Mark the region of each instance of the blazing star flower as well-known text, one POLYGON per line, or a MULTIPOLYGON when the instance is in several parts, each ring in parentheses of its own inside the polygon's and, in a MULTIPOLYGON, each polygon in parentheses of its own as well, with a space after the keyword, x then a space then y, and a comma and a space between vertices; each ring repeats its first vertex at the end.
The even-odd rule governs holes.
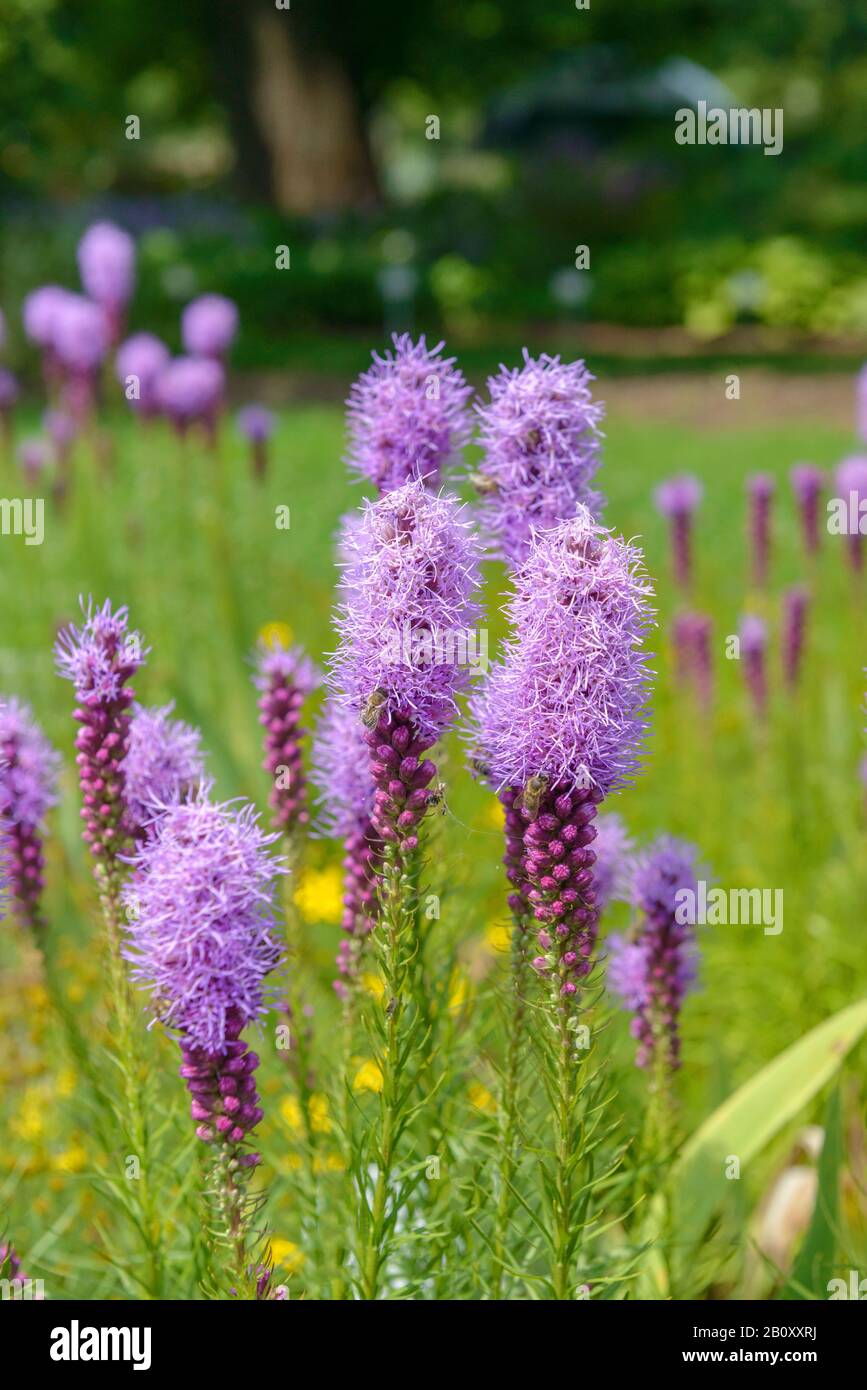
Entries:
POLYGON ((154 385, 155 403, 170 419, 179 433, 184 434, 193 424, 202 424, 213 435, 225 388, 225 375, 220 362, 206 358, 180 357, 172 360, 159 374, 154 385))
POLYGON ((345 534, 350 557, 341 582, 342 603, 336 616, 341 642, 332 664, 331 685, 345 705, 361 715, 371 753, 371 765, 377 789, 373 819, 379 834, 407 853, 417 847, 417 827, 434 795, 427 787, 436 769, 423 755, 445 730, 456 712, 455 696, 468 684, 469 672, 461 657, 467 652, 468 634, 478 618, 479 546, 457 498, 429 494, 419 478, 365 506, 361 524, 345 534))
POLYGON ((98 222, 88 228, 78 245, 77 256, 82 284, 87 295, 104 310, 108 323, 110 340, 115 343, 120 333, 125 309, 132 295, 135 282, 135 243, 128 233, 110 222, 98 222))
POLYGON ((300 724, 301 710, 305 700, 319 683, 319 673, 300 647, 289 648, 277 642, 259 643, 254 657, 256 668, 254 683, 260 694, 259 705, 260 719, 265 735, 265 756, 263 767, 270 775, 273 783, 269 801, 274 827, 286 836, 309 821, 309 815, 305 803, 305 780, 301 746, 305 731, 300 724))
POLYGON ((324 834, 343 839, 345 852, 343 863, 344 885, 342 927, 345 934, 338 952, 337 965, 340 978, 333 983, 340 998, 348 998, 350 986, 356 983, 364 940, 375 924, 378 909, 377 876, 382 860, 383 844, 372 820, 375 788, 370 768, 364 727, 357 712, 342 704, 331 694, 325 702, 314 736, 311 777, 319 792, 318 830, 324 834))
POLYGON ((775 487, 775 480, 770 475, 758 474, 748 479, 748 489, 750 500, 750 531, 752 546, 752 570, 754 582, 762 586, 766 581, 768 572, 770 547, 771 504, 775 487))
POLYGON ((42 827, 47 810, 57 802, 56 789, 60 758, 36 723, 28 706, 12 698, 0 704, 0 820, 4 842, 4 866, 15 908, 22 922, 32 928, 40 925, 39 904, 43 887, 42 827))
POLYGON ((127 753, 120 765, 124 786, 126 827, 138 841, 153 833, 155 824, 168 806, 186 798, 197 790, 205 778, 204 756, 201 750, 201 734, 198 729, 171 717, 174 707, 172 703, 160 708, 147 708, 135 703, 129 729, 127 753))
POLYGON ((783 597, 783 670, 786 683, 792 691, 797 687, 803 660, 806 624, 810 603, 810 592, 805 586, 797 585, 786 590, 783 597))
POLYGON ((638 1042, 636 1064, 645 1069, 658 1059, 668 1072, 678 1068, 680 1056, 679 1017, 684 997, 696 976, 696 950, 693 928, 678 895, 686 891, 696 895, 700 871, 695 846, 664 836, 636 859, 632 883, 632 900, 642 916, 635 937, 610 937, 608 980, 610 988, 622 998, 624 1007, 635 1015, 630 1029, 638 1042))
POLYGON ((598 818, 596 822, 596 838, 594 842, 595 863, 593 872, 597 906, 601 912, 611 901, 626 901, 630 889, 634 844, 621 817, 614 812, 598 818))
POLYGON ((60 634, 55 650, 59 674, 73 682, 78 703, 74 716, 82 726, 76 738, 78 768, 83 800, 84 839, 98 863, 112 863, 128 842, 128 819, 125 812, 123 762, 128 752, 133 692, 127 682, 144 663, 146 652, 139 634, 128 629, 128 609, 124 606, 113 612, 109 600, 97 608, 90 599, 84 612, 85 620, 80 629, 72 625, 60 634))
POLYGON ((654 498, 658 511, 669 521, 674 575, 677 584, 685 589, 689 587, 692 576, 692 527, 694 515, 702 499, 703 491, 701 483, 692 475, 684 474, 666 480, 655 491, 654 498))
POLYGON ((441 357, 442 342, 429 350, 423 335, 415 344, 407 334, 393 336, 394 352, 373 353, 373 365, 354 383, 346 406, 350 443, 346 463, 356 474, 373 482, 381 494, 395 490, 411 480, 421 478, 432 491, 440 485, 443 471, 469 440, 470 430, 467 403, 472 393, 454 359, 441 357))
POLYGON ((499 789, 507 809, 507 874, 540 927, 539 941, 544 953, 533 964, 553 981, 562 996, 576 993, 576 979, 588 974, 599 916, 592 871, 595 809, 605 795, 627 784, 639 769, 638 755, 647 726, 645 715, 649 673, 638 647, 651 621, 650 590, 640 552, 598 525, 587 508, 581 506, 576 516, 549 531, 535 533, 527 559, 514 576, 515 591, 505 607, 513 629, 501 662, 492 667, 480 692, 471 697, 477 764, 499 789), (523 819, 523 847, 519 869, 515 864, 523 819))
POLYGON ((516 566, 527 554, 533 529, 545 529, 575 515, 579 504, 598 515, 603 498, 590 487, 600 463, 601 441, 599 427, 605 407, 591 398, 590 384, 594 379, 582 361, 566 363, 545 354, 534 360, 524 348, 524 366, 511 370, 501 366, 499 375, 488 380, 490 402, 476 406, 484 458, 474 478, 481 495, 481 524, 493 553, 516 566))
POLYGON ((701 705, 706 709, 711 706, 713 694, 713 667, 711 651, 712 619, 707 615, 697 612, 686 612, 676 615, 674 622, 674 640, 677 676, 681 684, 694 683, 701 705))
POLYGON ((44 350, 51 350, 53 346, 56 321, 61 310, 68 300, 78 298, 68 290, 59 286, 48 285, 40 287, 33 291, 25 298, 22 308, 23 326, 28 340, 44 350))
POLYGON ((51 346, 60 364, 74 377, 90 377, 98 370, 108 351, 109 335, 105 313, 99 305, 79 295, 67 294, 59 303, 52 322, 51 346))
POLYGON ((36 486, 42 473, 49 464, 51 456, 51 450, 46 440, 36 437, 32 437, 22 440, 18 447, 18 456, 28 485, 32 488, 36 486))
POLYGON ((861 572, 863 565, 862 538, 859 525, 863 504, 867 503, 867 456, 856 455, 845 458, 838 466, 835 473, 835 486, 839 497, 846 507, 848 516, 847 535, 849 561, 852 569, 856 574, 861 572))
MULTIPOLYGON (((275 878, 285 869, 268 851, 278 836, 264 833, 252 805, 212 804, 203 789, 195 799, 169 807, 132 861, 135 872, 124 894, 130 925, 124 953, 131 965, 133 978, 150 988, 158 1018, 179 1037, 183 1060, 181 1072, 192 1095, 192 1113, 200 1140, 238 1150, 262 1116, 253 1075, 259 1061, 239 1036, 244 1028, 266 1013, 266 979, 279 962, 274 920, 275 878)), ((259 1156, 248 1153, 239 1161, 253 1167, 259 1156)))
POLYGON ((798 504, 805 547, 808 554, 815 554, 819 548, 819 504, 825 480, 823 471, 808 463, 794 465, 790 473, 790 482, 798 504))
POLYGON ((5 421, 17 402, 20 394, 19 385, 13 373, 4 368, 0 368, 0 415, 5 421))
POLYGON ((186 306, 181 317, 181 333, 184 350, 192 356, 217 359, 226 356, 238 332, 239 318, 237 306, 226 297, 215 294, 207 294, 199 297, 186 306))
POLYGON ((768 637, 766 623, 758 616, 750 614, 743 618, 740 629, 740 648, 744 666, 745 679, 757 712, 761 717, 765 713, 768 699, 766 658, 768 637))
POLYGON ((157 382, 161 372, 167 367, 171 359, 168 347, 157 337, 142 331, 125 340, 118 349, 115 360, 115 373, 118 381, 124 389, 124 395, 131 407, 146 417, 155 414, 158 409, 157 382))
POLYGON ((237 414, 236 421, 239 432, 251 445, 254 476, 260 479, 264 477, 267 469, 267 445, 276 425, 274 413, 261 405, 251 404, 241 409, 237 414))

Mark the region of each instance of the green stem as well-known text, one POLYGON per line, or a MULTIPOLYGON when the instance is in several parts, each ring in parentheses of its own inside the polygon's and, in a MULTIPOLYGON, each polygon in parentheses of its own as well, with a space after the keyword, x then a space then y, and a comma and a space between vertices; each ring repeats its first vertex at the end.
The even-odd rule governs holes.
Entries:
POLYGON ((555 1195, 553 1210, 553 1253, 552 1280, 555 1300, 568 1300, 571 1296, 570 1269, 570 1233, 573 1207, 572 1118, 575 1096, 576 1065, 569 1026, 570 1010, 568 1000, 562 997, 558 1004, 557 1028, 556 1095, 555 1125, 556 1129, 555 1195))
POLYGON ((518 1116, 517 1109, 523 1048, 526 1005, 525 993, 527 965, 526 922, 518 917, 513 919, 511 959, 509 1037, 501 1104, 500 1157, 500 1184, 494 1231, 494 1263, 491 1286, 491 1298, 496 1300, 501 1297, 506 1249, 506 1240, 512 1206, 512 1184, 517 1165, 518 1116))

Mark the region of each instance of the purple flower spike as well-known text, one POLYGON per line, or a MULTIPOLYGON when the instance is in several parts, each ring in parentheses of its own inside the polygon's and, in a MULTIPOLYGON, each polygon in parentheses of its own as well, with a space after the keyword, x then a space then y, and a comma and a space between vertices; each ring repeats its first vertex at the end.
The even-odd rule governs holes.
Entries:
POLYGON ((160 339, 149 333, 143 332, 134 335, 124 341, 118 349, 115 360, 115 374, 124 391, 125 397, 131 407, 145 417, 153 416, 158 410, 157 382, 161 372, 167 367, 170 361, 170 350, 160 339))
POLYGON ((771 506, 776 482, 770 475, 758 474, 748 479, 748 490, 750 501, 750 533, 752 549, 752 576, 755 584, 762 586, 766 583, 769 566, 771 522, 771 506))
POLYGON ((512 910, 531 914, 537 923, 543 955, 536 958, 536 970, 550 978, 560 997, 573 995, 591 968, 599 911, 593 873, 596 808, 606 794, 626 784, 638 770, 638 755, 646 728, 645 710, 649 675, 638 647, 650 623, 649 589, 639 552, 599 526, 584 506, 577 516, 549 531, 534 533, 527 559, 514 576, 515 593, 505 607, 515 633, 507 643, 503 660, 492 668, 482 690, 470 700, 476 726, 477 762, 493 785, 506 789, 506 870, 514 889, 512 910))
POLYGON ((713 667, 711 650, 712 620, 708 615, 697 612, 686 612, 677 615, 674 622, 675 665, 678 680, 681 685, 694 684, 701 706, 707 710, 713 701, 713 667))
POLYGON ((533 529, 545 529, 575 515, 579 503, 598 515, 603 498, 590 487, 600 463, 601 439, 599 428, 605 406, 591 399, 590 384, 594 379, 582 361, 561 364, 560 359, 543 354, 536 360, 524 349, 524 366, 511 371, 502 365, 499 375, 488 380, 490 402, 476 406, 484 458, 474 479, 480 492, 483 531, 494 554, 516 566, 527 554, 533 529))
POLYGON ((763 716, 766 711, 768 698, 766 653, 767 649, 767 628, 765 622, 756 615, 746 615, 742 621, 740 631, 740 647, 744 668, 745 679, 758 715, 763 716))
POLYGON ((620 816, 613 812, 598 818, 596 824, 594 883, 598 908, 601 912, 611 901, 627 901, 630 888, 633 863, 634 844, 620 816))
MULTIPOLYGON (((123 953, 131 964, 133 978, 150 988, 158 1018, 178 1035, 184 1060, 180 1071, 192 1095, 192 1114, 201 1141, 238 1151, 262 1116, 253 1076, 259 1060, 239 1037, 243 1028, 266 1013, 266 978, 281 958, 274 934, 273 906, 275 879, 284 867, 266 851, 278 836, 264 833, 252 805, 211 804, 203 791, 195 799, 170 807, 133 860, 134 875, 124 894, 130 925, 123 953)), ((245 1166, 254 1166, 258 1156, 249 1153, 245 1166)))
POLYGON ((835 471, 835 485, 838 497, 845 505, 847 517, 847 546, 850 566, 857 575, 863 570, 863 539, 859 529, 862 512, 867 512, 867 455, 854 455, 843 460, 835 471))
POLYGON ((18 455, 25 478, 29 487, 35 488, 42 474, 49 464, 51 457, 51 450, 47 441, 37 437, 32 437, 22 440, 18 447, 18 455))
POLYGON ((260 643, 255 655, 257 673, 253 681, 260 692, 259 707, 261 724, 265 734, 265 756, 263 767, 271 776, 273 784, 269 800, 274 827, 285 835, 291 835, 296 828, 309 822, 309 814, 306 808, 306 788, 301 746, 305 731, 300 725, 301 711, 305 700, 319 683, 319 673, 300 648, 288 648, 275 642, 270 644, 260 643))
POLYGON ((254 476, 259 479, 264 478, 267 468, 268 442, 274 431, 276 424, 274 413, 261 405, 251 404, 241 409, 238 413, 236 421, 239 432, 251 444, 253 470, 254 476))
POLYGON ((57 409, 52 409, 45 412, 43 419, 43 428, 53 443, 55 455, 59 463, 64 464, 68 457, 70 449, 78 434, 78 423, 72 415, 65 411, 57 409))
POLYGON ((227 354, 237 334, 239 323, 238 309, 234 302, 223 296, 215 294, 206 294, 189 303, 182 313, 181 326, 182 341, 186 352, 192 356, 219 359, 227 354))
POLYGON ((343 862, 344 884, 342 928, 345 934, 337 956, 339 979, 333 983, 336 991, 344 1000, 357 980, 361 955, 365 940, 374 926, 378 912, 377 877, 382 861, 383 843, 373 824, 374 783, 370 769, 364 727, 358 714, 330 695, 326 701, 316 729, 312 759, 313 767, 312 778, 319 791, 318 827, 322 833, 343 839, 345 855, 343 862))
POLYGON ((679 1017, 685 995, 696 978, 696 949, 693 927, 679 894, 685 891, 696 895, 699 874, 698 857, 694 846, 663 836, 636 860, 632 889, 633 901, 642 916, 635 937, 612 936, 609 941, 608 985, 621 999, 625 1008, 634 1014, 631 1030, 638 1043, 636 1064, 647 1069, 658 1060, 669 1073, 680 1064, 679 1017))
POLYGON ((692 577, 692 527, 694 515, 701 501, 703 493, 702 485, 694 476, 685 474, 674 477, 664 482, 655 490, 654 499, 658 510, 669 521, 675 582, 684 589, 689 588, 692 577))
POLYGON ((19 397, 20 391, 17 379, 12 372, 4 368, 0 368, 0 418, 6 423, 19 397))
POLYGON ((793 466, 790 475, 790 482, 798 504, 805 547, 808 554, 815 554, 819 548, 819 510, 821 495, 825 482, 825 476, 822 470, 808 463, 793 466))
POLYGON ((61 633, 55 649, 59 674, 73 682, 78 704, 74 714, 81 726, 76 739, 77 761, 83 800, 84 839, 98 863, 111 865, 128 843, 128 819, 125 813, 123 762, 129 750, 131 713, 134 694, 128 682, 144 662, 146 654, 139 634, 128 629, 128 608, 122 607, 113 613, 109 601, 96 608, 90 600, 85 611, 85 621, 80 629, 72 626, 61 633))
POLYGON ((88 297, 104 309, 108 318, 111 341, 116 342, 121 332, 125 310, 134 290, 136 253, 134 240, 124 230, 109 222, 99 222, 91 226, 82 237, 76 252, 82 284, 88 297))
POLYGON ((342 601, 337 617, 341 643, 334 659, 331 683, 344 702, 376 724, 376 712, 381 710, 387 721, 392 712, 411 718, 418 734, 430 745, 442 734, 456 712, 455 695, 469 685, 469 666, 461 657, 481 610, 477 601, 479 545, 462 505, 453 497, 431 495, 418 479, 363 507, 360 523, 345 532, 344 543, 348 559, 340 585, 342 601))
POLYGON ((206 358, 180 357, 172 360, 159 374, 154 384, 154 394, 156 406, 169 417, 179 434, 183 435, 192 425, 201 424, 213 438, 225 387, 225 374, 220 362, 206 358))
POLYGON ((351 470, 374 483, 381 495, 394 490, 414 479, 422 479, 432 491, 440 487, 443 471, 469 440, 470 430, 467 403, 472 393, 454 359, 441 356, 442 342, 429 350, 423 335, 415 344, 407 334, 393 336, 394 352, 386 351, 383 356, 373 353, 373 365, 354 383, 346 406, 350 446, 346 461, 351 470))
POLYGON ((169 806, 194 794, 206 778, 200 731, 181 721, 171 718, 173 703, 161 708, 149 708, 135 704, 128 736, 128 750, 119 767, 124 783, 125 825, 137 841, 153 834, 156 823, 169 806))
POLYGON ((98 374, 110 347, 110 328, 107 314, 101 306, 79 295, 67 295, 60 303, 54 318, 51 345, 53 360, 62 378, 64 406, 80 421, 87 419, 94 406, 98 374))
POLYGON ((783 599, 783 667, 786 684, 792 691, 797 687, 803 661, 806 625, 810 602, 810 594, 808 588, 798 585, 786 590, 783 599))
POLYGON ((42 827, 47 810, 57 802, 56 788, 60 759, 34 720, 30 708, 13 698, 0 705, 0 824, 3 828, 5 866, 14 906, 23 924, 34 928, 41 925, 39 905, 43 887, 42 827))
POLYGON ((68 290, 59 286, 49 285, 40 287, 33 291, 25 298, 22 308, 23 326, 28 340, 44 350, 52 350, 56 323, 61 309, 69 300, 78 298, 68 290))

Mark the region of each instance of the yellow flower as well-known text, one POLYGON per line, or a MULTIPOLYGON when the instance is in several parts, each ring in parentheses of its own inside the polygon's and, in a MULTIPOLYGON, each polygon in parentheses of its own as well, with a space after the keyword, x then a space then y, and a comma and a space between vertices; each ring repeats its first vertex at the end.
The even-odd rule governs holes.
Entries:
POLYGON ((13 1117, 11 1124, 14 1131, 25 1141, 38 1140, 45 1132, 44 1116, 46 1112, 45 1097, 42 1091, 32 1087, 25 1090, 18 1115, 13 1117))
POLYGON ((67 987, 67 997, 74 1003, 79 1003, 84 999, 86 991, 83 985, 77 981, 73 981, 67 987))
POLYGON ((498 953, 509 951, 511 946, 511 932, 507 926, 496 923, 492 923, 487 926, 484 935, 485 942, 491 950, 498 953))
POLYGON ((74 1173, 82 1171, 87 1165, 87 1153, 82 1145, 73 1143, 68 1149, 54 1158, 53 1165, 56 1170, 60 1172, 74 1173))
POLYGON ((496 1099, 488 1089, 480 1083, 476 1082, 471 1084, 468 1088, 468 1097, 473 1107, 482 1112, 496 1112, 497 1108, 496 1099))
POLYGON ((315 1093, 310 1096, 309 1109, 311 1128, 314 1133, 327 1133, 331 1131, 332 1125, 328 1115, 328 1098, 323 1094, 315 1093))
POLYGON ((343 898, 341 874, 338 867, 334 866, 323 870, 308 869, 302 874, 294 895, 296 903, 305 919, 310 922, 325 922, 337 924, 341 921, 343 910, 343 898))
POLYGON ((361 976, 361 983, 364 989, 373 997, 377 1000, 381 999, 385 990, 385 986, 384 982, 379 974, 371 972, 364 972, 361 976))
POLYGON ((465 973, 455 969, 451 981, 448 1002, 448 1010, 453 1015, 459 1014, 466 1005, 469 993, 469 983, 465 973))
POLYGON ((336 1153, 330 1153, 324 1156, 322 1155, 315 1155, 313 1164, 314 1172, 318 1174, 321 1173, 344 1171, 345 1167, 344 1161, 340 1154, 336 1153))
POLYGON ((280 1106, 280 1111, 290 1130, 294 1133, 300 1133, 303 1128, 303 1118, 300 1105, 296 1097, 291 1095, 283 1100, 280 1106))
POLYGON ((68 1097, 74 1093, 76 1086, 76 1075, 73 1069, 69 1067, 63 1067, 59 1072, 57 1078, 57 1092, 60 1097, 68 1097))
POLYGON ((501 829, 505 823, 505 812, 503 806, 499 799, 494 798, 487 806, 485 812, 485 823, 496 829, 501 829))
POLYGON ((46 1009, 49 1003, 48 995, 44 987, 40 984, 33 984, 26 987, 24 991, 25 1000, 33 1011, 38 1011, 46 1009))
POLYGON ((375 1093, 381 1093, 383 1086, 383 1079, 381 1069, 373 1059, 366 1059, 358 1070, 354 1079, 353 1088, 357 1091, 371 1091, 375 1093))
POLYGON ((281 1238, 271 1238, 271 1251, 275 1266, 278 1266, 290 1275, 298 1272, 304 1263, 305 1257, 304 1253, 294 1242, 281 1238))
POLYGON ((273 621, 263 625, 258 634, 260 641, 268 647, 282 646, 287 647, 291 644, 293 637, 293 632, 290 626, 284 621, 273 621))

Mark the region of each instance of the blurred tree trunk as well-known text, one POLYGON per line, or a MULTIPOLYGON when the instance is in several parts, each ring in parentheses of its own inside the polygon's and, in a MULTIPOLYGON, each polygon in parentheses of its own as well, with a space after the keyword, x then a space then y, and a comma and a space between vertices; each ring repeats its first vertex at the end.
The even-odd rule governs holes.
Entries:
POLYGON ((314 33, 297 10, 276 10, 273 0, 223 0, 219 47, 221 74, 239 148, 239 174, 248 191, 290 214, 309 215, 371 205, 378 197, 376 176, 359 103, 345 64, 321 32, 314 33))

